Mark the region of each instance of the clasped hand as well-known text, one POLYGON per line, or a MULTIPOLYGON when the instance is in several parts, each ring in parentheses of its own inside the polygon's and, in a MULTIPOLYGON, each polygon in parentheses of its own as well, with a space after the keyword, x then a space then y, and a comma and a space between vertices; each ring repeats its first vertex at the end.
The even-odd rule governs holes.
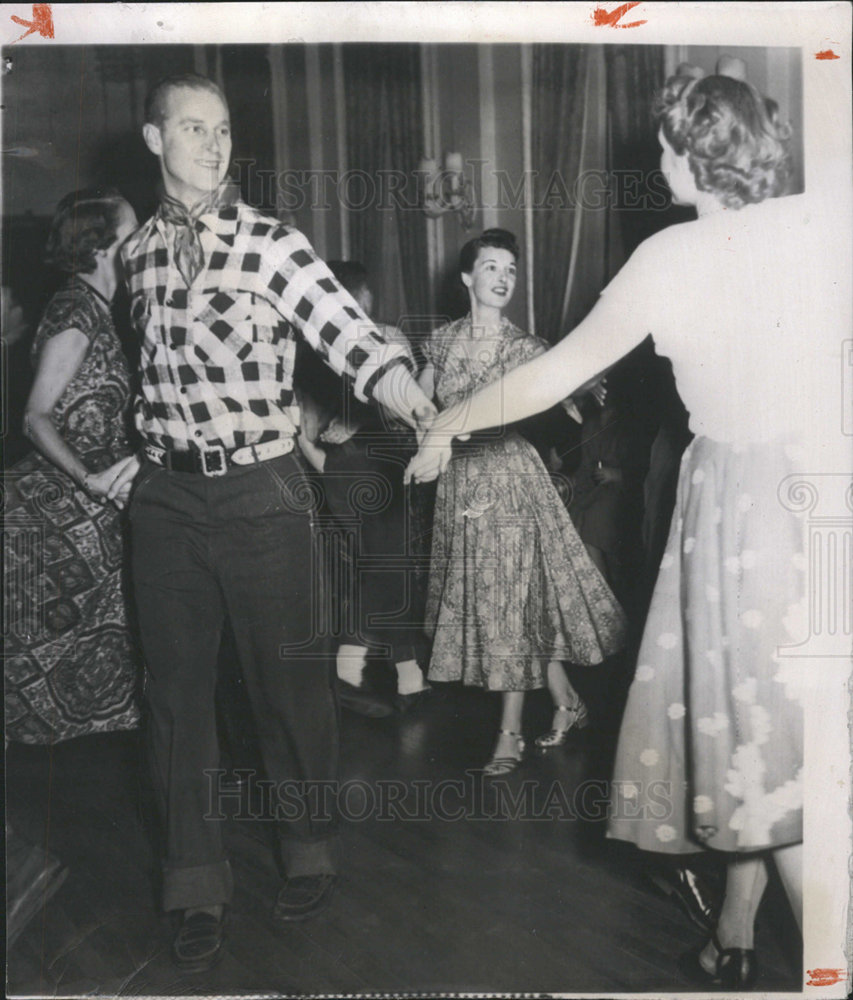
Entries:
POLYGON ((118 509, 123 509, 128 501, 133 481, 140 467, 140 461, 134 454, 118 461, 108 468, 98 473, 91 474, 86 477, 86 487, 91 495, 102 502, 112 501, 118 509))
POLYGON ((404 483, 416 482, 421 483, 429 482, 437 478, 446 468, 452 454, 452 434, 443 430, 431 430, 421 439, 419 450, 409 463, 404 473, 404 483))

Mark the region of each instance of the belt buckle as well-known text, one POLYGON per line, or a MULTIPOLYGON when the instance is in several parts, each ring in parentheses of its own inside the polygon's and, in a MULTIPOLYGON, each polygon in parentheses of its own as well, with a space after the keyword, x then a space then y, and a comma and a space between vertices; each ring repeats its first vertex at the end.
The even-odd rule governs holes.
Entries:
POLYGON ((212 477, 218 477, 224 475, 227 469, 226 449, 222 446, 215 446, 201 451, 201 457, 202 471, 205 476, 212 477))

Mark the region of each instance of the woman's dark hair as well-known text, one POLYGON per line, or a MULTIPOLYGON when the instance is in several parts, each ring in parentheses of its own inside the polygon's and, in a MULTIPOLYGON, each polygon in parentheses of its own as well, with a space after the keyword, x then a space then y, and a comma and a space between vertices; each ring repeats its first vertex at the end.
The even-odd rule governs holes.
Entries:
POLYGON ((333 260, 326 263, 341 286, 352 295, 364 289, 369 287, 367 271, 363 264, 358 261, 351 261, 333 260))
POLYGON ((109 188, 104 190, 86 189, 67 194, 59 203, 55 212, 45 250, 45 261, 66 273, 92 273, 96 268, 95 253, 111 246, 116 240, 121 217, 121 208, 126 199, 115 189, 109 188))
POLYGON ((715 194, 726 207, 738 208, 786 193, 791 171, 789 145, 791 130, 787 124, 779 122, 775 102, 766 100, 747 82, 722 75, 701 77, 675 75, 668 80, 657 100, 655 116, 668 143, 678 155, 686 153, 698 190, 715 194))
POLYGON ((520 257, 520 250, 515 235, 507 230, 499 228, 492 228, 484 231, 480 236, 469 241, 461 248, 459 259, 459 266, 462 273, 471 273, 481 249, 490 247, 507 250, 512 254, 517 262, 520 257))

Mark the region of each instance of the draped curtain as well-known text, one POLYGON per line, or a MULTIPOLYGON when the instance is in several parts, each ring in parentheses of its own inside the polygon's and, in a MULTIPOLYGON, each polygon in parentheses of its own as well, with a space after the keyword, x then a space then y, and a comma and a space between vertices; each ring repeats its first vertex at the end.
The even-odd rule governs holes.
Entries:
POLYGON ((607 100, 610 140, 609 162, 612 171, 629 171, 632 177, 632 183, 615 184, 613 190, 611 233, 607 265, 608 279, 614 275, 640 242, 672 221, 670 208, 653 210, 647 203, 638 208, 636 193, 647 200, 650 177, 659 170, 660 154, 653 117, 654 101, 664 82, 664 50, 662 46, 615 45, 606 47, 607 81, 607 100), (633 185, 633 176, 640 178, 637 186, 633 185))
POLYGON ((582 320, 595 303, 601 291, 640 241, 670 221, 666 211, 649 211, 649 200, 643 197, 651 171, 658 168, 659 150, 652 122, 652 103, 663 81, 663 47, 655 46, 554 45, 534 46, 532 76, 534 294, 537 333, 553 342, 561 338, 582 320), (627 185, 616 173, 629 172, 632 179, 627 185))
POLYGON ((343 46, 344 79, 347 117, 347 170, 367 174, 361 181, 352 176, 349 201, 351 258, 361 260, 369 271, 378 303, 377 317, 398 324, 407 316, 409 325, 417 325, 413 317, 427 317, 430 310, 426 218, 417 205, 416 171, 423 149, 420 48, 417 44, 374 45, 352 44, 343 46))
POLYGON ((551 341, 559 340, 562 332, 563 299, 568 280, 571 254, 574 237, 575 212, 570 193, 580 168, 584 109, 584 84, 588 54, 588 46, 547 44, 533 47, 532 109, 533 171, 534 297, 537 333, 551 341))

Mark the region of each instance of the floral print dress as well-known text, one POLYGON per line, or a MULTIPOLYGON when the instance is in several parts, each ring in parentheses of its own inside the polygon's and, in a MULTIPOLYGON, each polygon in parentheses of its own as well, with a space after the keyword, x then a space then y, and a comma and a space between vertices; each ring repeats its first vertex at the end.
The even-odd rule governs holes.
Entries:
MULTIPOLYGON (((477 434, 470 441, 454 445, 454 456, 438 483, 426 617, 427 630, 434 638, 428 677, 437 681, 456 681, 500 692, 545 687, 547 662, 554 659, 592 666, 622 648, 627 627, 624 613, 583 546, 537 452, 516 430, 510 428, 477 434)), ((479 337, 469 315, 433 332, 424 350, 434 369, 438 406, 447 407, 547 349, 547 345, 503 319, 498 337, 479 337)))
MULTIPOLYGON (((41 454, 34 452, 4 473, 4 605, 6 738, 27 743, 52 743, 84 734, 135 727, 140 719, 135 700, 138 666, 128 626, 123 581, 124 549, 121 515, 112 504, 98 504, 41 454)), ((107 305, 84 281, 75 280, 53 297, 37 330, 33 346, 35 363, 50 338, 72 327, 81 330, 90 342, 84 359, 54 408, 53 420, 58 432, 91 472, 101 471, 129 453, 125 419, 130 397, 129 372, 107 305)))

